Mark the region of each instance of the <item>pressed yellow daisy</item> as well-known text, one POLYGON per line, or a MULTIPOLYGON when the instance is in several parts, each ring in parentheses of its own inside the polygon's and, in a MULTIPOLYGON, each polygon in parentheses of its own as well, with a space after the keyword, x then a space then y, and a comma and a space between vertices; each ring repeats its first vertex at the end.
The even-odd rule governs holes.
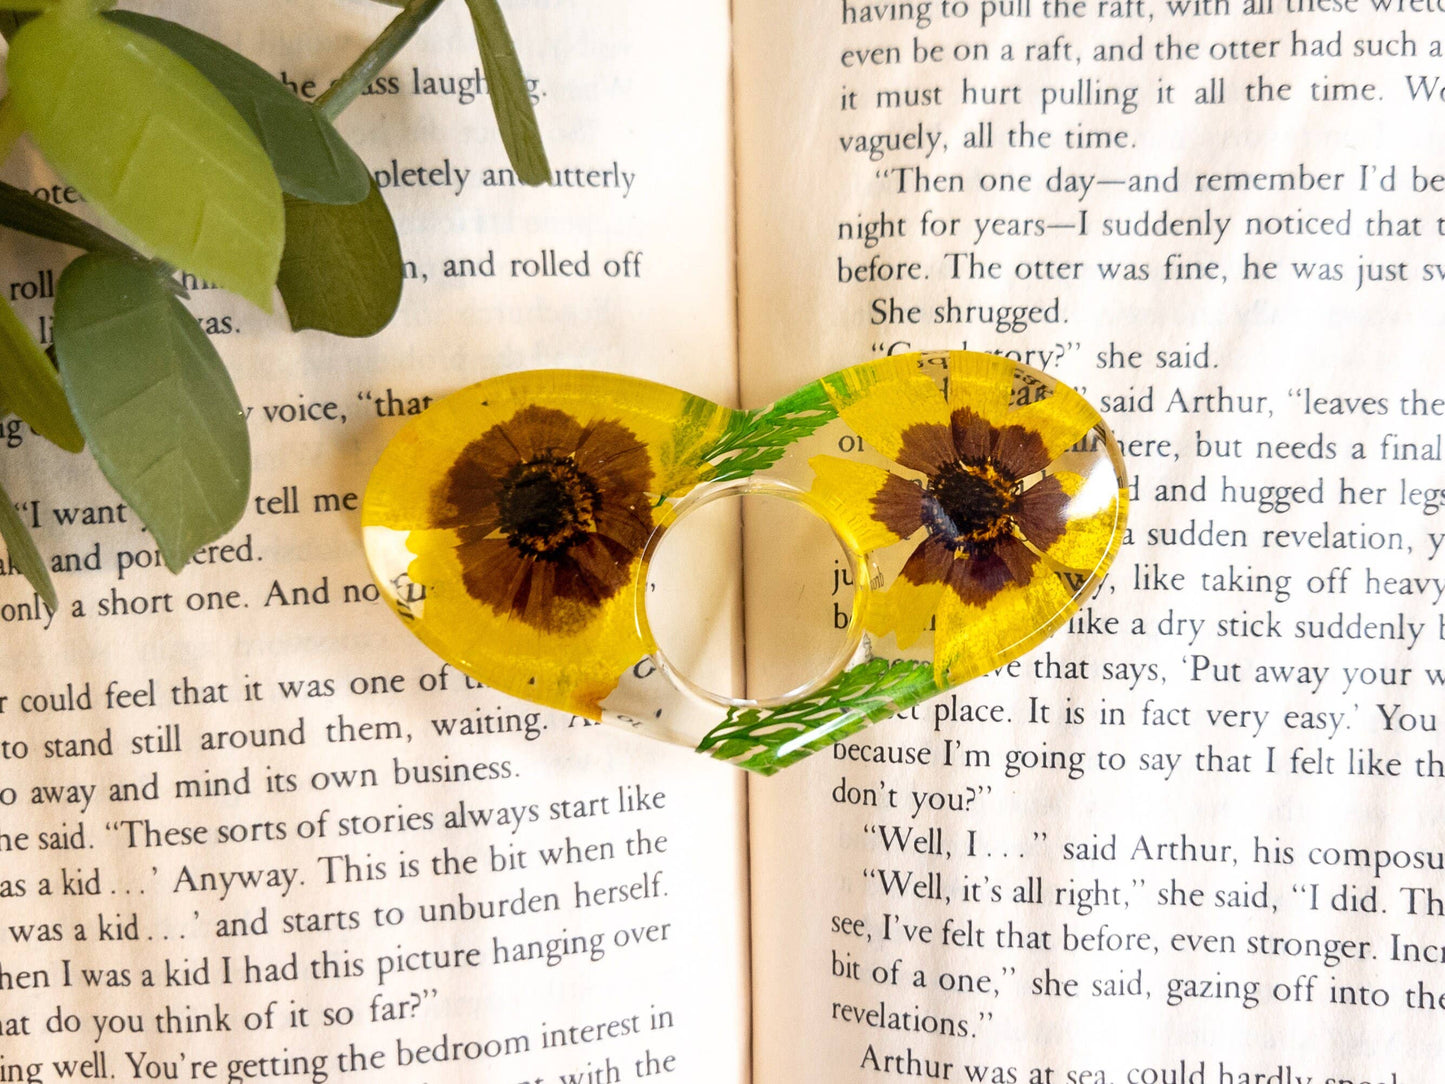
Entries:
POLYGON ((596 719, 622 674, 654 649, 637 624, 635 583, 644 547, 672 509, 659 498, 681 495, 697 483, 705 467, 696 453, 723 433, 731 411, 662 385, 589 373, 553 371, 493 379, 442 400, 396 436, 373 474, 362 516, 370 550, 381 556, 379 580, 390 585, 393 604, 423 641, 455 665, 499 690, 596 719))
POLYGON ((933 620, 935 672, 940 682, 960 682, 1026 650, 1066 619, 1079 589, 1055 573, 1079 572, 1076 583, 1103 571, 1121 540, 1123 499, 1114 470, 1106 470, 1108 487, 1088 486, 1100 499, 1080 498, 1086 480, 1077 473, 1049 468, 1101 421, 1084 399, 1062 385, 1028 384, 1042 396, 1017 407, 1016 368, 1008 359, 969 353, 949 354, 947 398, 918 368, 917 356, 845 372, 829 385, 842 419, 867 442, 911 475, 831 456, 813 457, 813 494, 845 522, 858 549, 869 552, 921 534, 891 587, 872 605, 864 622, 876 636, 894 633, 900 648, 908 648, 933 620))
POLYGON ((563 631, 574 628, 630 581, 629 570, 654 528, 648 495, 653 477, 646 448, 618 421, 601 420, 585 428, 572 416, 551 408, 528 405, 463 448, 437 489, 435 527, 456 530, 455 546, 467 594, 502 616, 509 615, 540 631, 563 631))

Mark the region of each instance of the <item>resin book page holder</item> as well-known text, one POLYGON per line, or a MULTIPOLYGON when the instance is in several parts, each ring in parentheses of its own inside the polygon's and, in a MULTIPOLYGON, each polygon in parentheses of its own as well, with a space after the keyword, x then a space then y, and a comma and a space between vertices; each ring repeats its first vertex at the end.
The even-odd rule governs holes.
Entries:
MULTIPOLYGON (((394 436, 371 476, 363 507, 364 547, 384 598, 419 638, 455 667, 503 693, 675 742, 765 774, 1023 654, 1065 623, 1097 586, 1122 541, 1127 504, 1126 476, 1117 444, 1096 410, 1075 391, 1038 371, 997 356, 958 351, 885 357, 823 377, 765 408, 741 412, 648 380, 601 373, 543 369, 488 379, 438 401, 394 436), (669 532, 721 496, 739 491, 782 498, 822 518, 846 555, 853 592, 842 643, 827 665, 782 696, 753 700, 720 695, 699 686, 659 648, 649 616, 649 569, 669 532)), ((833 610, 812 606, 800 618, 832 636, 833 610)))

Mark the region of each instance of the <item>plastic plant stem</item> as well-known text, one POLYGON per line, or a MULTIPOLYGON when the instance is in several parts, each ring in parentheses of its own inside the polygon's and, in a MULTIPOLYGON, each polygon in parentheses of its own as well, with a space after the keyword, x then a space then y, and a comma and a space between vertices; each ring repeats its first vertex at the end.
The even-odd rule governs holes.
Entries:
POLYGON ((410 0, 404 9, 371 43, 336 82, 316 99, 316 106, 328 120, 334 121, 408 41, 439 6, 442 0, 410 0))

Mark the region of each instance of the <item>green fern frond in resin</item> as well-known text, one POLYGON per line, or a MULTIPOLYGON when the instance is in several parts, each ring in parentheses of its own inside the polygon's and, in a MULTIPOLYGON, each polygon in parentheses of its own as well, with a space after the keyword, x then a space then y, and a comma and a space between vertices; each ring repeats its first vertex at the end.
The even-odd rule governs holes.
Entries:
POLYGON ((770 466, 779 460, 790 445, 837 417, 837 411, 820 382, 815 382, 761 410, 736 413, 723 433, 713 445, 701 452, 699 458, 712 466, 705 476, 709 482, 724 481, 747 477, 770 466))
POLYGON ((889 660, 878 658, 845 671, 806 698, 774 709, 732 708, 724 721, 705 736, 696 749, 766 775, 773 773, 929 695, 937 691, 931 663, 913 660, 889 660))

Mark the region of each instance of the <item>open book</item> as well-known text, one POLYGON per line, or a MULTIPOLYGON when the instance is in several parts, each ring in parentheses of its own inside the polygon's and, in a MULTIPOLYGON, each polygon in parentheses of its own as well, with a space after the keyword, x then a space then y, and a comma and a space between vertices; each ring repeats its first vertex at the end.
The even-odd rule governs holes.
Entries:
MULTIPOLYGON (((53 566, 62 606, 51 613, 15 573, 0 584, 0 1080, 797 1081, 941 1080, 1028 1084, 1418 1084, 1438 1078, 1445 1027, 1445 763, 1437 723, 1445 684, 1440 342, 1441 37, 1425 0, 934 0, 876 3, 521 6, 510 13, 557 177, 550 190, 516 186, 486 111, 462 6, 446 5, 340 123, 381 183, 400 229, 410 279, 392 327, 361 342, 295 333, 227 294, 209 302, 251 423, 257 463, 251 514, 178 579, 92 469, 9 427, 7 485, 53 566), (720 402, 756 406, 876 354, 963 348, 1006 354, 1083 390, 1118 434, 1132 478, 1130 532, 1108 579, 1061 633, 1012 663, 762 781, 688 751, 506 698, 442 665, 388 615, 367 573, 355 508, 380 449, 407 419, 462 384, 531 367, 590 368, 652 378, 720 402), (315 422, 270 407, 334 402, 315 422)), ((232 43, 311 95, 390 13, 363 3, 149 6, 232 43)), ((743 610, 834 620, 834 572, 756 524, 742 539, 743 610)), ((694 603, 696 623, 720 629, 716 671, 766 686, 791 653, 738 648, 734 615, 694 603)), ((39 331, 57 250, 12 248, 10 296, 39 331)), ((38 190, 48 176, 17 154, 6 179, 38 190)))

